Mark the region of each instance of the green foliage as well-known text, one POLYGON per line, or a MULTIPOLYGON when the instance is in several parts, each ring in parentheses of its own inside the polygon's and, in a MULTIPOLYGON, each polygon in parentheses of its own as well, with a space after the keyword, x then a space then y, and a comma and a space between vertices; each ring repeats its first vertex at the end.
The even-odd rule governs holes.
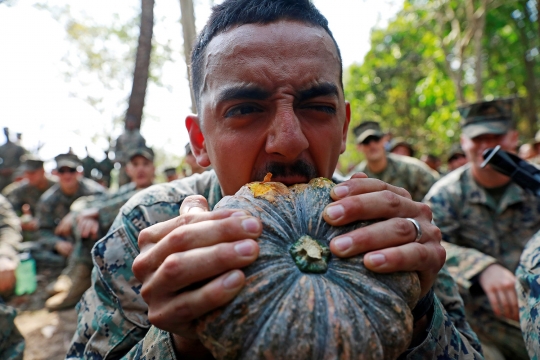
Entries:
MULTIPOLYGON (((379 121, 383 129, 397 136, 405 137, 413 144, 419 156, 424 153, 432 153, 443 157, 452 144, 459 141, 459 114, 457 110, 456 85, 451 64, 452 56, 442 42, 447 41, 452 30, 449 24, 437 22, 433 6, 442 2, 410 0, 405 2, 404 7, 385 29, 373 29, 371 36, 371 49, 366 56, 363 63, 350 66, 345 72, 345 92, 347 100, 351 103, 351 130, 362 121, 371 120, 379 121)), ((519 57, 532 49, 524 47, 514 20, 517 3, 511 2, 493 8, 487 13, 482 55, 483 67, 483 91, 487 99, 516 94, 526 97, 524 61, 519 57)), ((459 84, 467 101, 475 102, 474 84, 477 80, 474 76, 473 48, 470 44, 464 53, 463 76, 459 84)), ((349 136, 347 150, 340 159, 340 169, 344 172, 360 160, 353 136, 349 136)), ((467 26, 464 14, 464 1, 448 1, 463 29, 467 26)), ((527 29, 531 35, 537 23, 529 21, 527 29)), ((540 79, 540 66, 536 66, 536 79, 540 79)), ((526 128, 520 116, 519 128, 526 128)), ((540 61, 539 56, 535 60, 537 65, 540 61)))

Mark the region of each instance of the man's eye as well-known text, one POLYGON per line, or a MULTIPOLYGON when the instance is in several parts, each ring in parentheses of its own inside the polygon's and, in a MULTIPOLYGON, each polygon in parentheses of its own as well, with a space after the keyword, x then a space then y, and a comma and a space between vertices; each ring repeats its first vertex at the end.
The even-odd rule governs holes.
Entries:
POLYGON ((334 107, 325 105, 310 105, 303 107, 309 109, 310 109, 322 112, 333 115, 336 114, 336 110, 334 107))
POLYGON ((225 117, 231 117, 235 116, 248 115, 248 114, 262 112, 262 111, 259 107, 252 105, 238 105, 240 106, 236 106, 229 110, 225 113, 225 117))

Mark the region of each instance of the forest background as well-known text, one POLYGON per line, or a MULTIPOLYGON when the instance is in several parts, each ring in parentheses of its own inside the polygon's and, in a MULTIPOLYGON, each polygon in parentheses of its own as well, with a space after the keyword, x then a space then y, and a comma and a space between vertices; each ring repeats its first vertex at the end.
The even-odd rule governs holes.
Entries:
MULTIPOLYGON (((366 120, 380 121, 384 129, 411 142, 419 154, 430 153, 444 157, 451 145, 459 140, 459 120, 458 105, 512 95, 517 97, 516 118, 522 142, 530 141, 537 130, 540 107, 540 36, 539 16, 540 0, 406 0, 384 2, 386 16, 379 17, 370 33, 370 49, 362 60, 348 62, 345 55, 344 83, 346 97, 352 108, 351 128, 366 120)), ((90 12, 76 10, 65 1, 34 1, 33 7, 49 14, 63 28, 68 51, 62 54, 58 69, 70 87, 71 97, 84 100, 88 109, 74 109, 70 116, 85 119, 85 113, 96 112, 105 119, 99 131, 92 131, 91 141, 95 146, 93 156, 99 158, 98 150, 105 150, 122 129, 134 92, 134 64, 140 46, 141 12, 146 8, 154 12, 154 0, 143 0, 138 4, 133 1, 132 12, 116 11, 113 5, 99 10, 110 14, 106 20, 100 19, 90 12)), ((154 33, 150 33, 149 68, 145 76, 154 95, 162 100, 144 108, 144 93, 139 118, 142 133, 158 151, 158 164, 180 162, 187 136, 183 132, 183 117, 190 109, 178 107, 178 92, 170 87, 170 68, 183 62, 185 52, 182 47, 182 27, 178 20, 166 22, 167 15, 161 10, 153 13, 154 33), (146 124, 160 127, 160 119, 156 118, 156 107, 175 104, 177 120, 173 128, 167 125, 158 130, 180 134, 174 140, 160 141, 159 133, 146 128, 146 124)), ((344 172, 362 159, 355 147, 354 140, 350 135, 347 150, 340 159, 340 169, 344 172)), ((199 31, 208 15, 212 0, 195 1, 194 13, 199 31)), ((0 0, 0 17, 21 5, 22 0, 0 0)), ((57 136, 44 133, 41 141, 32 150, 47 158, 47 136, 57 136)), ((179 86, 184 88, 180 93, 184 105, 189 97, 187 76, 184 72, 179 86)), ((325 16, 325 7, 331 3, 338 8, 344 1, 314 0, 325 16)), ((85 129, 96 125, 86 123, 68 136, 85 138, 85 129)), ((366 13, 376 2, 357 0, 357 6, 364 6, 366 13)), ((346 31, 354 38, 356 28, 349 25, 346 31)), ((331 28, 339 21, 329 17, 331 28)), ((346 16, 346 6, 340 11, 346 16)), ((4 65, 0 71, 9 71, 4 65)), ((363 26, 359 20, 358 31, 363 26)))

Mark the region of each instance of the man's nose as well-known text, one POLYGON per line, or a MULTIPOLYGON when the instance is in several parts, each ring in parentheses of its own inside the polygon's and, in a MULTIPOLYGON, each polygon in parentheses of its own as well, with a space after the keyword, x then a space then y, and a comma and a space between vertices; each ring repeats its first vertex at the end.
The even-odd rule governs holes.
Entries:
POLYGON ((309 143, 303 132, 302 125, 300 121, 296 115, 292 106, 286 106, 277 110, 274 116, 267 136, 265 149, 267 153, 281 155, 286 158, 283 160, 292 160, 297 159, 300 154, 309 147, 309 143))

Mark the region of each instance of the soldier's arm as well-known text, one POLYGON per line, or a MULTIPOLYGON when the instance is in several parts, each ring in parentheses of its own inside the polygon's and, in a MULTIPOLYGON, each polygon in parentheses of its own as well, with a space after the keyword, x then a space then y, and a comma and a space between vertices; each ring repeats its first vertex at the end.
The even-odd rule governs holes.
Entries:
POLYGON ((63 240, 59 237, 54 234, 54 230, 56 226, 54 219, 54 215, 48 203, 40 200, 36 207, 36 218, 38 222, 39 226, 39 239, 38 241, 44 250, 54 251, 56 243, 63 240))
POLYGON ((540 232, 537 232, 528 242, 522 255, 516 273, 517 280, 516 285, 517 295, 518 295, 520 322, 523 336, 529 355, 532 359, 540 359, 540 274, 540 232))
POLYGON ((18 262, 17 251, 19 245, 22 240, 21 230, 19 221, 10 204, 6 198, 0 195, 0 257, 6 257, 13 261, 18 262))
POLYGON ((460 241, 460 225, 457 217, 456 210, 457 204, 453 204, 451 198, 444 190, 439 188, 429 192, 424 201, 431 207, 435 224, 439 227, 442 233, 443 245, 446 251, 446 265, 449 271, 459 286, 465 290, 469 290, 473 284, 475 279, 489 266, 497 262, 496 259, 473 248, 458 245, 460 241))

